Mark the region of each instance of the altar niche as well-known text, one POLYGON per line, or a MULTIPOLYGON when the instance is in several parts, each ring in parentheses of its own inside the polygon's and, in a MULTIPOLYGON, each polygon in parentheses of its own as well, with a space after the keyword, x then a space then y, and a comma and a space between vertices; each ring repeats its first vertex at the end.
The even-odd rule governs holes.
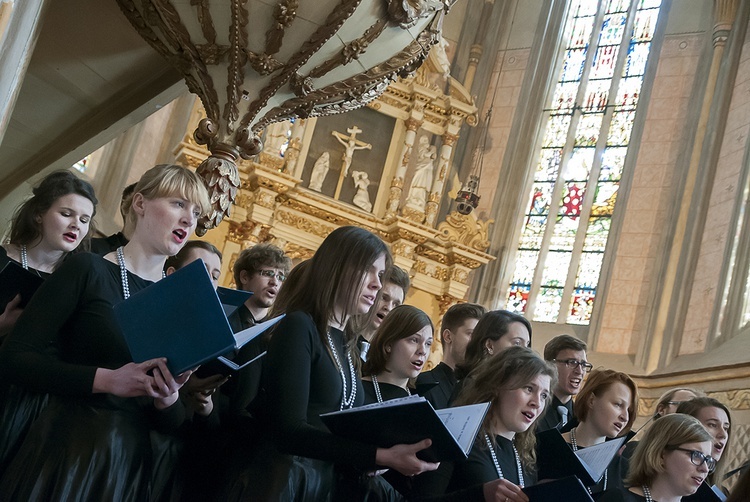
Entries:
POLYGON ((396 119, 369 109, 364 108, 340 115, 321 117, 316 120, 302 175, 302 186, 349 204, 368 212, 364 197, 368 195, 371 206, 375 203, 378 192, 394 130, 396 119), (328 152, 328 169, 323 177, 325 156, 328 152), (349 145, 351 159, 346 159, 347 145, 349 145), (348 167, 346 174, 342 177, 343 167, 348 167), (363 178, 369 181, 369 184, 362 182, 363 178), (354 141, 350 140, 354 134, 354 141))

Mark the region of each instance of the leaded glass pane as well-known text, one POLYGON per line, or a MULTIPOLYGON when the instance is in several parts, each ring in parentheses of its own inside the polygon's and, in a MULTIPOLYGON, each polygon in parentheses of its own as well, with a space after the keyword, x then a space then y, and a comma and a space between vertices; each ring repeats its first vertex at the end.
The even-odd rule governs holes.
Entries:
POLYGON ((537 250, 541 248, 543 233, 546 226, 546 216, 531 216, 527 218, 521 240, 521 249, 533 249, 537 250))
POLYGON ((580 216, 583 202, 583 198, 585 194, 586 187, 586 183, 566 183, 559 210, 559 215, 572 216, 580 216))
POLYGON ((575 242, 576 232, 578 229, 580 219, 576 216, 563 216, 558 219, 554 227, 553 233, 550 244, 550 249, 564 251, 572 251, 575 242))
POLYGON ((548 322, 555 322, 560 308, 563 293, 563 289, 559 288, 553 288, 541 287, 536 302, 533 320, 535 321, 548 322))
POLYGON ((625 12, 629 9, 630 5, 630 0, 609 0, 607 4, 606 12, 608 13, 621 12, 625 12))
POLYGON ((584 113, 593 112, 604 112, 607 104, 610 85, 612 81, 606 80, 590 81, 585 91, 583 110, 584 113))
POLYGON ((552 194, 554 187, 554 183, 535 183, 534 186, 528 212, 529 215, 545 215, 549 213, 550 206, 552 202, 552 194))
POLYGON ((619 51, 619 46, 615 45, 610 45, 597 48, 591 72, 591 79, 608 79, 613 77, 614 73, 615 64, 617 60, 617 55, 619 51))
MULTIPOLYGON (((574 105, 574 101, 580 85, 579 81, 573 82, 561 83, 556 86, 555 94, 552 101, 553 105, 552 111, 563 113, 571 113, 574 105)), ((570 120, 570 115, 566 115, 563 117, 567 117, 568 121, 570 120)))
POLYGON ((613 213, 616 200, 619 183, 613 182, 598 183, 595 198, 591 210, 591 216, 611 216, 613 213))
POLYGON ((564 171, 564 176, 566 180, 578 180, 583 181, 587 180, 593 163, 595 152, 595 148, 576 148, 573 153, 564 171))
POLYGON ((640 2, 638 6, 638 9, 659 8, 661 5, 661 0, 640 0, 640 2))
POLYGON ((645 74, 645 69, 650 48, 650 42, 635 43, 631 42, 629 48, 627 60, 624 68, 623 77, 640 76, 645 74))
POLYGON ((652 38, 659 12, 659 9, 650 9, 646 10, 639 10, 636 14, 634 31, 632 38, 639 41, 650 41, 652 38))
POLYGON ((561 151, 557 149, 543 149, 541 152, 541 156, 534 178, 536 182, 547 181, 554 182, 558 176, 561 156, 561 151))
POLYGON ((543 147, 548 148, 552 147, 561 148, 564 146, 566 138, 567 132, 570 126, 571 116, 569 115, 554 115, 550 117, 543 142, 543 147))
POLYGON ((594 114, 588 114, 582 115, 577 128, 575 138, 575 146, 595 146, 600 132, 603 115, 599 113, 594 114))
POLYGON ((633 122, 635 115, 635 110, 631 111, 623 111, 614 113, 610 127, 607 143, 607 145, 618 145, 616 146, 626 145, 629 143, 633 122))
POLYGON ((512 311, 522 313, 526 312, 528 298, 530 291, 530 286, 522 286, 512 285, 509 291, 506 308, 512 311))
POLYGON ((589 323, 593 309, 595 297, 595 290, 577 289, 574 292, 572 299, 570 312, 567 318, 567 322, 570 324, 579 324, 584 325, 589 323))
POLYGON ((566 251, 550 251, 547 255, 542 276, 542 285, 546 287, 564 287, 571 258, 571 253, 566 251))
POLYGON ((610 14, 605 16, 599 38, 598 45, 601 46, 619 44, 622 39, 627 17, 625 13, 619 13, 615 14, 610 14))
POLYGON ((603 253, 591 253, 585 252, 580 255, 579 267, 576 282, 576 288, 595 288, 598 281, 603 258, 603 253))
POLYGON ((582 48, 580 49, 571 49, 566 51, 565 61, 563 65, 563 73, 561 81, 565 82, 568 81, 579 81, 581 77, 586 57, 586 49, 582 48))
POLYGON ((617 96, 614 103, 617 109, 634 109, 637 104, 643 79, 641 76, 624 78, 620 81, 618 89, 617 96))
POLYGON ((596 217, 592 216, 589 220, 589 224, 584 241, 583 250, 585 252, 597 252, 604 253, 611 224, 611 218, 607 217, 596 217))
POLYGON ((515 284, 523 284, 530 285, 532 281, 535 269, 537 265, 538 251, 529 250, 525 250, 518 253, 516 260, 515 269, 516 273, 513 282, 515 284))
POLYGON ((611 181, 620 180, 621 175, 627 153, 627 147, 607 147, 602 156, 602 162, 599 176, 599 180, 604 181, 610 180, 611 181))

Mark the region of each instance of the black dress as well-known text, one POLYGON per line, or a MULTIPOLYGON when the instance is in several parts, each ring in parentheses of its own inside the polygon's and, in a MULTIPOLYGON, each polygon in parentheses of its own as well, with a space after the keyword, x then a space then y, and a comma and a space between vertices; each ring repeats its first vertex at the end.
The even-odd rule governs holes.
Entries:
MULTIPOLYGON (((150 397, 123 398, 108 394, 92 394, 96 368, 116 369, 133 360, 114 318, 112 305, 123 300, 119 266, 89 252, 70 257, 40 288, 32 299, 0 352, 0 376, 35 391, 48 392, 54 397, 31 428, 17 455, 0 481, 0 500, 143 500, 147 498, 151 466, 150 430, 155 427, 165 431, 176 429, 184 420, 184 408, 180 401, 165 410, 156 410, 150 397), (54 341, 58 355, 50 355, 47 348, 54 341)), ((150 282, 128 273, 129 287, 132 294, 148 286, 150 282)))
MULTIPOLYGON (((34 420, 46 406, 48 401, 48 395, 44 393, 32 392, 3 380, 0 384, 0 478, 16 453, 34 420)), ((0 271, 9 262, 19 263, 9 258, 5 249, 0 246, 0 271)), ((32 269, 28 270, 46 279, 50 274, 32 269)), ((8 304, 0 304, 0 312, 4 311, 8 304)))
MULTIPOLYGON (((436 471, 422 474, 415 478, 414 489, 409 500, 450 501, 481 500, 483 496, 483 484, 499 478, 490 450, 487 445, 484 436, 480 431, 466 461, 442 462, 436 471)), ((495 453, 504 478, 517 485, 521 485, 518 473, 518 466, 511 441, 501 436, 496 436, 495 453)), ((530 486, 536 483, 536 473, 522 465, 523 486, 530 486)))
POLYGON ((613 489, 603 492, 597 500, 600 502, 646 502, 647 500, 645 497, 634 493, 624 488, 619 489, 613 489))
MULTIPOLYGON (((406 397, 411 394, 405 389, 399 386, 384 382, 378 382, 382 400, 385 401, 406 397)), ((368 380, 363 380, 362 383, 364 389, 365 397, 364 404, 371 404, 379 402, 377 396, 373 382, 368 380)))
MULTIPOLYGON (((331 358, 327 344, 323 342, 311 317, 303 312, 291 312, 279 323, 269 344, 262 378, 263 386, 261 398, 264 402, 260 418, 268 439, 259 444, 253 458, 240 472, 232 474, 233 480, 227 500, 273 501, 287 500, 324 502, 333 498, 336 477, 334 462, 364 471, 375 470, 376 447, 330 434, 320 419, 321 414, 339 410, 342 405, 343 385, 339 370, 331 358)), ((330 329, 332 341, 344 369, 348 397, 353 384, 357 389, 354 405, 360 405, 365 401, 360 379, 356 375, 352 383, 346 356, 345 338, 342 330, 330 329)))

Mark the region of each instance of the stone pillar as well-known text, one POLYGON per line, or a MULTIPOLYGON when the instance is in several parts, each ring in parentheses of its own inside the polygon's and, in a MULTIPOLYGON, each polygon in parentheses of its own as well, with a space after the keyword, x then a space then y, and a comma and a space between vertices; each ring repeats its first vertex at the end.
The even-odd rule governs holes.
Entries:
POLYGON ((469 59, 464 82, 466 89, 471 90, 478 66, 484 50, 483 45, 485 41, 489 24, 492 18, 492 12, 494 5, 494 0, 485 0, 483 7, 481 20, 476 32, 474 42, 471 46, 469 54, 469 59))
POLYGON ((50 3, 43 0, 24 0, 4 3, 1 21, 5 27, 0 34, 0 100, 0 141, 1 143, 5 132, 34 50, 35 46, 44 18, 44 9, 50 3))
POLYGON ((401 150, 400 161, 390 185, 390 195, 387 203, 386 218, 396 215, 403 190, 404 179, 406 171, 410 162, 413 145, 416 138, 416 131, 421 127, 422 122, 413 118, 406 119, 407 128, 404 139, 404 143, 401 150))
MULTIPOLYGON (((657 369, 661 361, 663 349, 666 343, 665 336, 670 324, 670 316, 674 307, 678 309, 684 294, 689 294, 690 286, 684 283, 683 278, 680 274, 680 267, 686 252, 686 246, 693 237, 694 222, 691 216, 691 210, 696 201, 700 202, 701 198, 696 191, 702 188, 695 185, 701 168, 700 163, 707 131, 709 119, 717 90, 717 82, 726 44, 735 16, 739 0, 714 0, 713 51, 699 118, 694 137, 687 171, 672 241, 659 300, 650 347, 643 362, 646 370, 650 372, 657 369)), ((692 254, 688 248, 687 254, 692 254)))
POLYGON ((442 197, 445 181, 452 154, 453 146, 458 139, 457 135, 446 132, 442 137, 443 141, 440 153, 437 174, 434 179, 432 188, 427 200, 425 210, 425 225, 434 226, 441 197, 442 197))

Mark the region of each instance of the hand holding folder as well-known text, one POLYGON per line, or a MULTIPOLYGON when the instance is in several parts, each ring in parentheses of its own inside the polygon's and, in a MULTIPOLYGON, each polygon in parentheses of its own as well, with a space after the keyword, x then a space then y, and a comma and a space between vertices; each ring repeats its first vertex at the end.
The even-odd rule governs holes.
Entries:
POLYGON ((431 404, 422 396, 413 395, 406 397, 321 415, 322 420, 332 433, 379 447, 388 448, 398 444, 413 444, 428 438, 432 440, 432 446, 419 452, 417 456, 421 459, 430 462, 465 459, 470 451, 488 408, 488 403, 434 410, 431 404))
POLYGON ((237 350, 279 321, 283 316, 261 323, 243 331, 233 334, 221 303, 202 260, 197 260, 156 283, 132 295, 129 299, 114 306, 114 312, 134 361, 139 362, 166 356, 168 369, 175 376, 237 350))

